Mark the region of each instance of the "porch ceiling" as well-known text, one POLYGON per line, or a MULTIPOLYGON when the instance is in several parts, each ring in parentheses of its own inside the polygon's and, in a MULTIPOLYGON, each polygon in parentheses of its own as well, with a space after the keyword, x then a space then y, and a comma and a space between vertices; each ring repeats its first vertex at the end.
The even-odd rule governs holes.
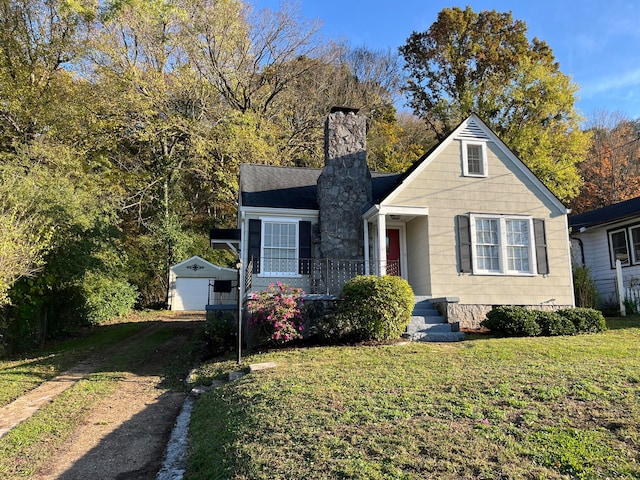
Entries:
POLYGON ((428 207, 416 206, 399 206, 375 205, 362 216, 365 220, 370 221, 375 220, 376 217, 384 215, 389 220, 401 222, 407 222, 419 216, 429 216, 429 211, 428 207))

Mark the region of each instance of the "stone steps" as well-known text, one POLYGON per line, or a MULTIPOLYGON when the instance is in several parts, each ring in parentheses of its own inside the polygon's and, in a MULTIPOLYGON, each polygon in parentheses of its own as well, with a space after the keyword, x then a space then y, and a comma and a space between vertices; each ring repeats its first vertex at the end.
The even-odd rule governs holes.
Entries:
POLYGON ((427 297, 416 297, 411 319, 406 331, 405 336, 414 341, 443 342, 450 342, 463 340, 465 337, 464 333, 457 331, 457 324, 451 324, 447 323, 427 297))

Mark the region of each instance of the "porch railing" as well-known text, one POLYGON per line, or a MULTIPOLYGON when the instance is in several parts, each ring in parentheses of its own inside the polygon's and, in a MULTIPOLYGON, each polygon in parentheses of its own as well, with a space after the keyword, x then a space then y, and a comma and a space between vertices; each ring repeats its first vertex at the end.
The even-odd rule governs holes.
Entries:
POLYGON ((625 303, 628 309, 633 310, 625 312, 628 314, 640 313, 640 285, 634 285, 625 286, 624 295, 625 303))
POLYGON ((208 288, 208 305, 228 305, 237 304, 238 294, 238 282, 234 280, 210 280, 208 288))
POLYGON ((245 291, 261 290, 266 284, 280 281, 293 287, 302 288, 306 293, 315 294, 339 294, 344 284, 355 276, 368 274, 377 275, 384 271, 388 275, 398 276, 400 272, 399 260, 387 261, 384 269, 380 261, 371 261, 344 259, 278 259, 252 258, 249 263, 245 272, 245 291))

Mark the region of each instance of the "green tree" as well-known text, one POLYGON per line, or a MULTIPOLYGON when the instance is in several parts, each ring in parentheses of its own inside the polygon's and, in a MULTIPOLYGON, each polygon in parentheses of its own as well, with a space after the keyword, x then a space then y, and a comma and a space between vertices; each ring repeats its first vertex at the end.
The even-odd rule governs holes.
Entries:
POLYGON ((33 140, 50 131, 75 109, 68 109, 68 98, 65 91, 70 79, 64 68, 76 62, 84 50, 94 13, 93 2, 89 0, 0 0, 0 99, 0 150, 10 150, 16 145, 33 140))
POLYGON ((527 29, 523 21, 513 19, 511 14, 492 11, 475 12, 469 7, 464 8, 443 8, 434 24, 426 32, 414 32, 400 49, 406 63, 405 67, 409 77, 405 88, 409 96, 409 104, 415 112, 441 140, 461 121, 472 112, 479 115, 496 133, 561 200, 567 200, 577 195, 580 182, 577 165, 584 157, 589 146, 589 136, 580 130, 579 123, 581 119, 574 107, 575 97, 578 87, 561 70, 546 42, 534 38, 530 43, 526 35, 527 29))

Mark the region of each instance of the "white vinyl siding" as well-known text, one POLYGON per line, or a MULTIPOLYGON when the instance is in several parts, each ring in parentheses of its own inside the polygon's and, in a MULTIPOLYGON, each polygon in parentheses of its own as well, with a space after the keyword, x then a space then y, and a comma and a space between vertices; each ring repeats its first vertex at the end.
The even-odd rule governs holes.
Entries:
POLYGON ((477 215, 472 215, 471 222, 471 233, 474 256, 473 272, 481 274, 507 274, 511 275, 534 274, 532 266, 534 262, 532 245, 534 244, 532 236, 533 231, 531 218, 505 217, 507 216, 496 217, 477 215))

